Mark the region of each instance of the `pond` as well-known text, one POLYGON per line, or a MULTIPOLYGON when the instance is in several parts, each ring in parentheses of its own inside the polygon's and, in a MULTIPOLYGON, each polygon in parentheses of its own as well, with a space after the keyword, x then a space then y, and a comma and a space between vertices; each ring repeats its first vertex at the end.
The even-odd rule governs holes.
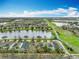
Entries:
POLYGON ((56 25, 60 27, 64 25, 68 25, 68 23, 58 22, 54 22, 56 25))
POLYGON ((0 39, 13 39, 26 38, 51 38, 52 37, 52 33, 51 32, 41 31, 34 31, 28 30, 30 31, 23 30, 22 31, 18 31, 6 32, 0 33, 0 39))

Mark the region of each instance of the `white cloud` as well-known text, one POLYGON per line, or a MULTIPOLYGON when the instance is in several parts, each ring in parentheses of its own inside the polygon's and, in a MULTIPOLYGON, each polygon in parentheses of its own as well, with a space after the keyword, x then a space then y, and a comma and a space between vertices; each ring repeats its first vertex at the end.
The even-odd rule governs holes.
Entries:
POLYGON ((77 11, 77 8, 74 8, 70 7, 67 11, 67 15, 65 16, 72 17, 79 17, 79 11, 77 11))
POLYGON ((46 10, 34 11, 24 11, 23 13, 19 13, 18 15, 18 13, 10 12, 6 14, 1 14, 0 17, 35 17, 39 16, 40 18, 40 14, 42 16, 46 15, 50 16, 49 15, 55 16, 54 15, 60 16, 60 14, 65 14, 62 16, 66 17, 79 17, 79 10, 78 12, 77 8, 69 7, 68 9, 60 8, 53 10, 46 10), (64 16, 64 15, 65 15, 66 16, 64 16))

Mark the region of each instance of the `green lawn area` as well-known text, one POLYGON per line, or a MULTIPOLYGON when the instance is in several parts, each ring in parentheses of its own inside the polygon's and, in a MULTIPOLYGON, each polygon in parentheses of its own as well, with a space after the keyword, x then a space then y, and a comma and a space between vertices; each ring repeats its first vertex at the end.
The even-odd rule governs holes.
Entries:
POLYGON ((68 45, 72 47, 76 53, 79 53, 79 37, 76 36, 76 35, 69 31, 65 30, 59 30, 57 31, 61 34, 59 35, 61 39, 62 40, 67 43, 68 43, 68 45))
POLYGON ((74 34, 71 32, 67 30, 64 30, 60 27, 55 26, 53 22, 52 24, 50 21, 50 26, 53 27, 56 32, 59 32, 59 36, 61 40, 74 50, 74 52, 69 52, 72 53, 79 53, 79 37, 78 37, 74 34))

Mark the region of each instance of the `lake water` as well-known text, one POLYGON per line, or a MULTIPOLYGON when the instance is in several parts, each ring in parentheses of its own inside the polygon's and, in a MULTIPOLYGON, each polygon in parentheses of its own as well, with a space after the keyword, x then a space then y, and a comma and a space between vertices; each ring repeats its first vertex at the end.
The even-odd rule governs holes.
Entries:
POLYGON ((58 26, 59 26, 59 27, 64 25, 68 25, 68 23, 57 22, 53 22, 58 26))
POLYGON ((17 38, 15 39, 22 38, 28 38, 26 37, 31 38, 37 38, 38 36, 42 38, 51 38, 52 37, 52 33, 51 32, 41 31, 34 31, 28 30, 30 31, 23 30, 21 31, 16 31, 8 32, 0 33, 0 38, 1 40, 4 36, 4 39, 13 39, 17 38))

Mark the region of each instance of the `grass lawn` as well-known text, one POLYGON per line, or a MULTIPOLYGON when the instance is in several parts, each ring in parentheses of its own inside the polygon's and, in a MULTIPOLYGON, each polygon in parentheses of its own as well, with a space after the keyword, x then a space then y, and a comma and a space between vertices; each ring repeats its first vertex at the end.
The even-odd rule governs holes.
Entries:
POLYGON ((60 27, 56 27, 58 26, 52 25, 55 23, 51 23, 51 27, 53 27, 56 32, 59 32, 59 36, 62 41, 64 42, 75 51, 73 52, 69 52, 72 53, 79 53, 79 37, 78 37, 74 34, 71 32, 67 30, 64 30, 60 27))
POLYGON ((75 52, 78 53, 79 53, 79 37, 76 36, 76 35, 69 31, 65 30, 61 30, 63 29, 59 30, 56 30, 61 34, 59 35, 61 39, 74 49, 75 52))

